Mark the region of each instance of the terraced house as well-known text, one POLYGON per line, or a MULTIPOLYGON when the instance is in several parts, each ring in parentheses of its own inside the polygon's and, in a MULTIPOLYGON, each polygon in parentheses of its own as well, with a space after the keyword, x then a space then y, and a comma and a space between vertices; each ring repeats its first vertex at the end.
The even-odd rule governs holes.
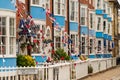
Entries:
POLYGON ((28 54, 32 56, 36 59, 37 62, 45 62, 47 58, 52 56, 54 52, 57 48, 63 48, 68 55, 71 55, 71 58, 75 59, 79 58, 75 56, 83 55, 87 56, 90 58, 99 58, 103 57, 108 58, 112 56, 112 50, 115 55, 113 56, 116 56, 118 48, 119 47, 114 44, 118 44, 114 34, 113 32, 117 33, 118 32, 114 32, 117 30, 117 20, 116 21, 118 7, 119 5, 117 1, 105 0, 94 0, 96 1, 90 0, 15 0, 2 0, 0 7, 1 14, 0 18, 1 22, 1 45, 1 55, 0 60, 2 64, 0 64, 0 66, 16 66, 16 53, 23 54, 25 55, 28 54), (24 33, 20 33, 20 30, 23 29, 22 25, 24 25, 28 26, 24 29, 24 33), (31 45, 27 45, 27 47, 23 46, 27 43, 31 43, 35 45, 31 49, 31 45), (34 24, 34 28, 29 28, 29 26, 34 24), (5 6, 5 4, 7 4, 10 6, 5 6), (15 8, 15 2, 16 3, 16 7, 18 8, 15 8), (28 25, 28 24, 30 20, 30 25, 28 25), (115 12, 114 14, 114 9, 116 10, 115 12), (115 31, 113 31, 115 28, 116 30, 115 31), (114 5, 117 4, 117 6, 114 5), (22 46, 19 45, 22 44, 22 46), (27 27, 27 32, 26 30, 27 27), (16 47, 17 49, 14 48, 16 47), (10 64, 13 63, 15 64, 10 64))
MULTIPOLYGON (((0 0, 0 67, 14 67, 16 68, 16 56, 19 54, 25 55, 29 55, 33 57, 37 63, 46 62, 47 59, 52 59, 56 49, 61 48, 69 55, 71 59, 75 60, 79 60, 80 55, 86 56, 87 57, 91 59, 92 58, 108 58, 115 57, 119 56, 119 36, 118 19, 118 10, 120 7, 120 5, 117 0, 0 0)), ((4 72, 4 70, 0 70, 0 80, 16 80, 17 77, 18 79, 17 73, 18 75, 17 69, 14 69, 9 71, 4 72)), ((70 70, 68 65, 67 67, 68 73, 70 70)), ((87 70, 87 62, 86 65, 86 72, 88 75, 87 70)), ((44 76, 46 80, 48 76, 44 76)), ((20 77, 23 74, 19 73, 20 77)), ((47 70, 43 72, 48 72, 47 70)), ((76 64, 73 65, 76 66, 76 64)), ((55 73, 55 71, 52 72, 55 73)), ((105 68, 106 70, 106 65, 105 68)), ((67 76, 70 77, 72 76, 67 76)), ((21 79, 23 78, 22 76, 21 79)))

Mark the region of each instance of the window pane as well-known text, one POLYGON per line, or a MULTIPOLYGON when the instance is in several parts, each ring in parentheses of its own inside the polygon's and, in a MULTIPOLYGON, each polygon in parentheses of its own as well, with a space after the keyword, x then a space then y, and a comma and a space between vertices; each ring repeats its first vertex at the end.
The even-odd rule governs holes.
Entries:
POLYGON ((15 35, 15 29, 14 25, 15 27, 14 22, 14 18, 10 18, 10 22, 9 20, 10 26, 10 30, 9 28, 10 32, 10 35, 13 36, 15 35))
POLYGON ((60 43, 61 45, 60 41, 60 37, 56 37, 56 48, 60 48, 60 43))

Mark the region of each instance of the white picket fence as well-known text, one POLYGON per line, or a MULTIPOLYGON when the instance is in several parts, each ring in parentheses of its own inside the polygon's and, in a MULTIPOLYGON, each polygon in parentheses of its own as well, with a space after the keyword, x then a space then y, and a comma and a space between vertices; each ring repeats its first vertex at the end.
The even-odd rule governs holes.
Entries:
POLYGON ((89 75, 88 72, 88 65, 91 65, 93 69, 93 73, 98 73, 98 72, 106 70, 115 66, 116 66, 116 58, 111 58, 107 59, 96 59, 84 61, 79 61, 63 62, 53 64, 49 63, 49 64, 47 63, 39 66, 33 67, 13 67, 5 68, 7 67, 2 68, 1 66, 0 70, 0 80, 77 80, 81 78, 89 75))

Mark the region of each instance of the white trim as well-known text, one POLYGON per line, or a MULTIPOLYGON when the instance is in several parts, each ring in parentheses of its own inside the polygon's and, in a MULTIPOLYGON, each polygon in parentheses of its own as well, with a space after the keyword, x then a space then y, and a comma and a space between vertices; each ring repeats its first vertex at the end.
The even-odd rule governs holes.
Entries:
POLYGON ((8 9, 0 8, 0 12, 1 11, 13 12, 16 13, 16 9, 15 11, 10 9, 8 9))

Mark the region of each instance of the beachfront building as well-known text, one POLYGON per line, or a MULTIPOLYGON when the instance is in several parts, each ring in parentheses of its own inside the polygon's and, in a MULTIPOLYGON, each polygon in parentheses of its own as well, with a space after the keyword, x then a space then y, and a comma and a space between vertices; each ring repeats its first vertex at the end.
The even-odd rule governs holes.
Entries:
MULTIPOLYGON (((120 37, 120 11, 118 11, 118 27, 119 31, 118 32, 120 37)), ((120 54, 120 39, 119 41, 119 56, 120 54)))
POLYGON ((108 1, 106 0, 96 0, 95 3, 95 9, 96 17, 95 19, 96 23, 95 21, 96 29, 96 49, 97 57, 101 58, 99 57, 107 57, 105 58, 110 57, 111 57, 112 40, 112 30, 111 32, 112 26, 112 18, 111 7, 108 1))
POLYGON ((1 0, 0 3, 0 67, 6 66, 7 67, 12 66, 10 67, 15 66, 16 66, 16 47, 15 49, 16 45, 16 14, 15 10, 16 12, 15 5, 15 0, 1 0))
POLYGON ((96 57, 95 56, 95 43, 94 45, 95 37, 95 31, 96 33, 95 28, 95 17, 94 19, 95 15, 94 6, 94 1, 92 0, 80 0, 80 18, 81 32, 80 30, 81 38, 81 53, 82 55, 86 55, 92 58, 96 57))
POLYGON ((112 36, 113 46, 113 50, 112 51, 113 57, 117 57, 119 53, 119 45, 118 47, 119 43, 118 40, 119 42, 118 33, 119 29, 118 24, 118 10, 120 7, 120 5, 117 0, 109 0, 109 3, 111 7, 112 19, 113 20, 111 24, 112 24, 112 36))
MULTIPOLYGON (((6 67, 16 67, 16 13, 15 4, 15 0, 0 0, 0 66, 1 68, 6 67)), ((16 71, 7 72, 9 71, 4 72, 4 70, 0 70, 0 78, 1 80, 5 80, 9 78, 9 79, 13 80, 11 79, 15 79, 16 71), (9 73, 9 77, 8 75, 9 73), (2 76, 4 77, 1 77, 2 76)))

